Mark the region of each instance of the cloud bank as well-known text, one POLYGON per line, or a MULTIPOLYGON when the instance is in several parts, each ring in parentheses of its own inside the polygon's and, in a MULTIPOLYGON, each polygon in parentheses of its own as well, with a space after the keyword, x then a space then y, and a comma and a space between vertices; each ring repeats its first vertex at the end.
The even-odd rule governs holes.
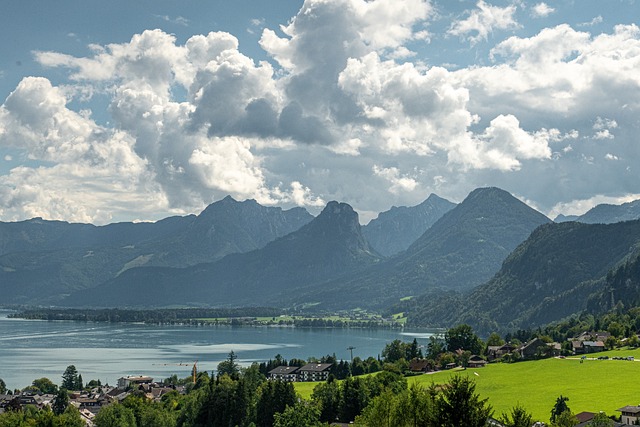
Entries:
MULTIPOLYGON (((23 164, 0 176, 0 220, 40 217, 102 223, 118 219, 147 219, 195 211, 227 194, 239 199, 251 198, 268 205, 317 207, 332 199, 347 201, 367 216, 395 204, 419 203, 432 191, 458 201, 475 186, 498 185, 533 201, 545 211, 571 206, 572 201, 624 198, 639 191, 632 180, 637 177, 640 77, 640 29, 635 25, 618 25, 610 33, 592 34, 564 24, 544 29, 529 37, 510 35, 519 25, 516 6, 498 7, 482 1, 449 25, 442 38, 456 37, 468 47, 502 36, 485 59, 488 65, 463 66, 453 71, 421 61, 415 46, 428 50, 432 21, 442 18, 432 3, 422 0, 306 0, 297 15, 280 28, 264 29, 259 44, 271 60, 258 61, 241 53, 236 36, 223 32, 194 35, 183 43, 161 30, 146 30, 125 43, 91 46, 91 55, 80 57, 49 51, 34 52, 40 65, 63 72, 67 80, 59 85, 44 77, 25 77, 0 106, 0 145, 22 152, 23 164), (108 121, 94 119, 94 100, 106 102, 108 121)), ((555 10, 540 2, 526 12, 541 18, 555 10)))

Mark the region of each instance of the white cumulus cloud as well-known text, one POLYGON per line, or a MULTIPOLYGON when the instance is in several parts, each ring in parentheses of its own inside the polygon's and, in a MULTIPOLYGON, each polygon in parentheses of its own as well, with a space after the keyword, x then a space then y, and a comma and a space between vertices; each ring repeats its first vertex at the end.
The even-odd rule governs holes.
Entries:
POLYGON ((447 33, 457 36, 469 41, 473 45, 488 40, 489 35, 496 30, 508 30, 518 28, 519 25, 514 16, 517 9, 515 5, 511 5, 504 7, 494 6, 481 0, 476 5, 477 8, 469 12, 466 18, 454 22, 447 33))

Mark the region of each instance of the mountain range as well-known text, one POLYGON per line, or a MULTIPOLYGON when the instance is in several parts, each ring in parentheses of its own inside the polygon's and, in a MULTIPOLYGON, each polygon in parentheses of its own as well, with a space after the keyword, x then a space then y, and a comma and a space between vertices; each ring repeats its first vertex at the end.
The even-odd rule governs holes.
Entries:
MULTIPOLYGON (((12 223, 0 223, 0 289, 5 304, 41 304, 65 306, 124 307, 215 306, 234 307, 252 305, 305 308, 318 310, 363 308, 407 312, 412 326, 446 326, 464 321, 483 331, 537 326, 585 310, 605 310, 618 303, 640 298, 640 293, 629 276, 637 270, 640 235, 640 221, 627 221, 608 225, 572 222, 556 223, 498 187, 476 189, 457 205, 433 195, 415 207, 393 207, 365 226, 360 226, 357 213, 347 203, 330 202, 316 218, 300 207, 288 210, 262 206, 252 200, 238 202, 229 197, 214 203, 198 215, 172 217, 153 223, 120 223, 100 227, 38 219, 12 223)), ((601 223, 632 216, 636 205, 632 204, 595 209, 601 223)))
POLYGON ((488 281, 465 294, 452 294, 423 296, 412 302, 410 323, 437 326, 461 323, 469 323, 478 330, 485 332, 507 329, 511 330, 541 326, 585 310, 590 305, 591 311, 605 311, 612 308, 618 302, 629 303, 622 294, 613 296, 613 303, 605 278, 614 270, 639 254, 640 247, 640 220, 610 224, 586 224, 574 222, 547 224, 537 229, 507 257, 499 271, 488 281))
POLYGON ((428 198, 417 206, 409 207, 402 206, 398 207, 394 206, 389 210, 380 214, 366 225, 362 227, 362 233, 372 247, 381 254, 387 257, 392 256, 405 250, 420 236, 445 214, 457 205, 432 193, 428 198))
POLYGON ((558 215, 553 222, 561 222, 574 221, 593 224, 598 223, 603 224, 607 224, 625 221, 640 219, 640 199, 619 205, 605 204, 600 204, 592 208, 583 215, 558 215))

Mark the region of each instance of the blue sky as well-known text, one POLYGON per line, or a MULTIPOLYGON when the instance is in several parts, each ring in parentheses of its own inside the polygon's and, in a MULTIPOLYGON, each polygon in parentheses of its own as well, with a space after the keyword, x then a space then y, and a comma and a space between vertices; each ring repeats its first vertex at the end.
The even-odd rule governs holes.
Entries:
POLYGON ((229 194, 238 199, 253 198, 264 204, 286 207, 303 206, 315 213, 330 199, 347 202, 360 212, 363 223, 393 205, 416 205, 433 192, 456 202, 479 186, 500 186, 548 215, 581 213, 599 202, 620 203, 639 198, 640 34, 636 1, 426 1, 422 0, 204 1, 58 1, 4 2, 0 20, 0 221, 13 221, 34 217, 98 223, 128 220, 152 220, 173 214, 198 213, 204 206, 229 194))

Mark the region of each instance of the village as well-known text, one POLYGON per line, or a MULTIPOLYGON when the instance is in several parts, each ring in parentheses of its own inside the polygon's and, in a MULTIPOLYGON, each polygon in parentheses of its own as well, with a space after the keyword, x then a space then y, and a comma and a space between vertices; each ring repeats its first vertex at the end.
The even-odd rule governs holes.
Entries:
MULTIPOLYGON (((605 350, 607 341, 612 336, 607 332, 583 332, 566 343, 548 342, 536 337, 520 345, 509 343, 497 346, 486 346, 482 355, 469 354, 461 349, 457 350, 455 361, 444 363, 437 363, 432 359, 416 357, 408 362, 404 375, 411 376, 435 373, 442 370, 455 370, 480 369, 491 363, 535 360, 554 357, 560 359, 570 358, 582 361, 610 359, 596 354, 605 350)), ((155 381, 152 377, 144 375, 129 375, 120 377, 115 386, 99 384, 79 390, 68 390, 68 404, 76 408, 87 426, 94 426, 93 420, 102 408, 122 401, 133 394, 152 402, 162 402, 169 395, 185 395, 196 384, 197 374, 195 364, 191 375, 182 382, 155 381)), ((277 357, 273 364, 283 363, 264 371, 268 380, 273 381, 293 383, 298 382, 327 382, 336 372, 336 367, 349 362, 324 363, 326 359, 316 360, 301 366, 288 365, 286 360, 281 362, 277 357)), ((43 393, 28 387, 21 391, 17 390, 0 395, 0 414, 9 411, 20 411, 30 407, 39 410, 45 410, 53 407, 57 395, 52 393, 43 393)), ((640 406, 628 405, 616 409, 620 413, 619 420, 612 424, 616 427, 640 424, 640 406)), ((598 413, 585 411, 575 414, 579 427, 588 426, 598 413)), ((491 419, 492 427, 504 426, 499 421, 491 419)), ((626 357, 619 360, 634 361, 634 357, 626 357)), ((411 344, 402 343, 406 348, 410 348, 411 344)), ((230 354, 232 365, 234 355, 230 354)), ((539 423, 535 426, 544 426, 539 423)), ((299 364, 300 360, 294 360, 299 364)))

